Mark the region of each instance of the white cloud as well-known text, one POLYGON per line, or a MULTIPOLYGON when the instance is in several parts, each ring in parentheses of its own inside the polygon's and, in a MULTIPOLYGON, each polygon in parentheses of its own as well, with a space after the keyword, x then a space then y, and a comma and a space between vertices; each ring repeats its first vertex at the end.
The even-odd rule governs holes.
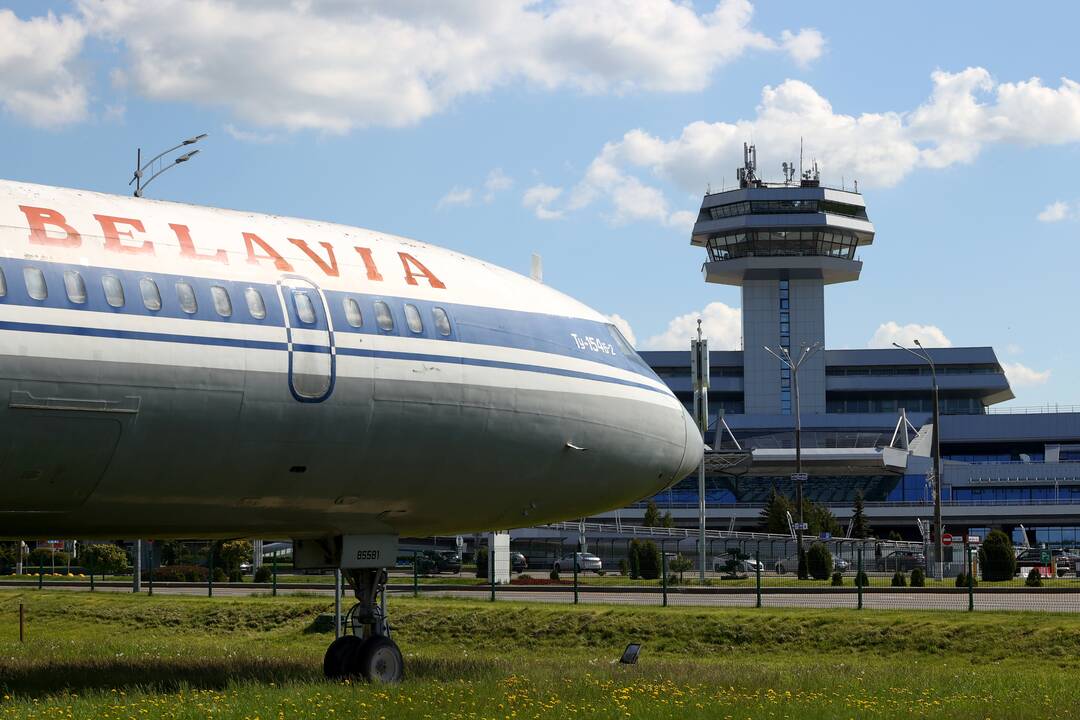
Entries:
POLYGON ((465 188, 455 187, 445 194, 437 203, 437 208, 441 209, 446 207, 470 205, 473 200, 473 190, 470 188, 465 188))
POLYGON ((1009 343, 1006 347, 1006 352, 1011 355, 1017 355, 1022 354, 1023 350, 1021 346, 1017 344, 1013 343, 1009 343))
POLYGON ((88 92, 77 71, 78 56, 82 49, 87 28, 77 19, 70 16, 57 17, 52 12, 23 21, 9 9, 0 9, 0 105, 8 112, 33 125, 45 127, 58 127, 84 120, 88 114, 88 92))
POLYGON ((938 327, 933 325, 921 325, 913 323, 901 325, 893 321, 889 321, 880 325, 866 346, 872 348, 890 348, 894 342, 906 347, 914 347, 914 342, 917 338, 924 347, 951 347, 952 343, 938 327))
POLYGON ((677 224, 662 185, 698 195, 710 184, 714 189, 742 163, 742 142, 753 139, 761 149, 760 174, 779 178, 781 161, 798 159, 801 139, 805 141, 807 163, 816 157, 828 183, 885 187, 896 185, 918 168, 936 169, 973 161, 987 144, 1051 145, 1080 142, 1080 83, 1063 77, 1057 88, 1044 86, 1038 78, 1016 83, 996 83, 984 68, 969 68, 958 73, 934 72, 930 97, 914 110, 889 110, 851 114, 837 112, 828 100, 807 83, 792 79, 764 89, 754 117, 728 122, 695 121, 685 126, 677 137, 663 138, 637 128, 604 145, 570 194, 565 210, 577 210, 600 202, 604 215, 616 222, 647 220, 667 225, 677 224))
POLYGON ((613 314, 607 316, 611 323, 616 326, 625 339, 629 342, 631 346, 636 346, 637 340, 632 328, 628 321, 617 314, 613 314))
POLYGON ((223 128, 230 137, 242 142, 256 144, 266 144, 271 143, 277 140, 277 136, 272 133, 264 133, 241 129, 236 127, 230 123, 223 125, 223 128))
POLYGON ((1057 201, 1048 205, 1037 215, 1037 219, 1042 222, 1051 223, 1061 221, 1067 218, 1070 214, 1070 209, 1068 204, 1062 201, 1057 201))
POLYGON ((490 204, 498 193, 505 191, 511 188, 514 183, 513 179, 506 175, 501 168, 495 168, 489 172, 484 184, 485 191, 484 198, 484 202, 490 204))
POLYGON ((357 127, 410 125, 441 111, 459 99, 514 83, 549 90, 566 88, 584 93, 683 92, 704 90, 717 69, 750 51, 786 53, 801 65, 820 55, 823 42, 817 30, 787 31, 775 40, 753 29, 750 0, 723 0, 701 12, 682 0, 450 0, 439 2, 268 0, 222 0, 218 2, 178 0, 76 0, 87 27, 122 47, 129 87, 151 99, 223 106, 244 124, 343 133, 357 127))
POLYGON ((1020 387, 1045 384, 1050 378, 1051 374, 1051 370, 1038 371, 1028 367, 1020 363, 1007 363, 1000 363, 1004 371, 1011 386, 1020 387))
POLYGON ((559 198, 563 192, 563 188, 542 184, 538 184, 527 189, 522 197, 522 205, 527 208, 533 210, 538 219, 549 220, 559 219, 563 217, 563 212, 550 210, 549 206, 559 198))
POLYGON ((739 309, 731 307, 721 302, 709 303, 702 311, 697 311, 678 316, 672 319, 663 333, 650 337, 644 341, 642 348, 652 350, 672 350, 689 349, 689 341, 697 337, 697 320, 701 318, 703 336, 708 338, 710 350, 738 349, 741 345, 741 314, 739 309))

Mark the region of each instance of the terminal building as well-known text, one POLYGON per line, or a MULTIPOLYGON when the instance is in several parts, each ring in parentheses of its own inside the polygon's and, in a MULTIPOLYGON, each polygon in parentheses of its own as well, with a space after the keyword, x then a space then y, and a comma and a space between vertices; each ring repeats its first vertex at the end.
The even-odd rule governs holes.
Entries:
MULTIPOLYGON (((822 186, 815 169, 795 177, 795 168, 785 164, 782 184, 759 180, 754 147, 745 148, 738 189, 705 195, 690 243, 705 250, 704 281, 742 287, 743 350, 710 352, 709 421, 706 484, 707 519, 710 529, 757 530, 761 509, 773 488, 793 499, 795 393, 790 369, 765 348, 799 357, 805 347, 811 349, 798 372, 805 497, 828 506, 843 526, 850 517, 856 493, 862 490, 868 518, 879 538, 896 531, 905 539, 920 540, 920 524, 933 518, 933 474, 927 457, 908 463, 890 462, 887 448, 897 445, 899 431, 906 448, 910 428, 932 431, 932 373, 929 362, 904 349, 824 349, 825 285, 858 280, 862 266, 859 254, 872 244, 876 233, 859 192, 822 186)), ((1019 543, 1080 547, 1080 408, 994 408, 1014 396, 997 356, 991 347, 928 348, 940 393, 943 521, 947 534, 982 534, 1002 528, 1019 543)), ((689 408, 694 404, 689 350, 642 352, 641 356, 689 408)), ((678 525, 697 526, 698 478, 690 477, 653 498, 663 512, 669 509, 678 525)), ((631 522, 643 512, 644 502, 618 512, 620 522, 631 522)))

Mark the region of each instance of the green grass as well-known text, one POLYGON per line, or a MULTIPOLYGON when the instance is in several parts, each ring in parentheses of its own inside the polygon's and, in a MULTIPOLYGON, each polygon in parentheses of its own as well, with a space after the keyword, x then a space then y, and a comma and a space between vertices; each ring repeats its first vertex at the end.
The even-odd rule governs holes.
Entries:
POLYGON ((391 620, 407 661, 407 682, 393 688, 322 682, 321 658, 330 637, 317 618, 332 608, 328 599, 297 596, 218 598, 0 590, 0 719, 31 717, 190 718, 324 718, 328 717, 447 718, 619 717, 670 718, 990 717, 995 718, 1061 717, 1080 702, 1080 616, 1058 614, 625 607, 574 606, 391 597, 391 620), (644 643, 640 664, 630 667, 612 663, 630 639, 644 643), (27 606, 27 643, 18 643, 17 605, 27 606))

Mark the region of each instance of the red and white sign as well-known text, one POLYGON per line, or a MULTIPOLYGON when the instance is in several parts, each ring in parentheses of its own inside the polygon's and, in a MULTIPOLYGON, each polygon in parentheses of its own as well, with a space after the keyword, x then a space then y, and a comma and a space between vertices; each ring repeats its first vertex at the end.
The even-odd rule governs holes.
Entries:
POLYGON ((950 546, 953 540, 953 536, 948 533, 944 533, 941 538, 942 546, 950 546))

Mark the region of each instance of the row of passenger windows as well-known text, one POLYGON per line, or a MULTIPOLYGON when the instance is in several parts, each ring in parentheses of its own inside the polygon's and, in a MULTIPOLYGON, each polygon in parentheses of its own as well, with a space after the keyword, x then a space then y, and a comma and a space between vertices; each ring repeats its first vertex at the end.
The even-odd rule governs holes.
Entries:
MULTIPOLYGON (((32 299, 42 301, 48 298, 48 287, 43 271, 29 265, 23 269, 23 278, 27 293, 32 299)), ((86 304, 88 296, 85 280, 79 270, 64 271, 64 286, 67 299, 74 304, 86 304)), ((296 314, 302 324, 313 325, 317 320, 317 313, 310 293, 293 289, 292 297, 296 314)), ((106 274, 100 279, 107 304, 115 308, 124 307, 126 300, 123 284, 116 275, 106 274)), ((160 311, 163 306, 161 292, 155 280, 143 277, 139 281, 140 295, 145 308, 150 311, 160 311)), ((194 314, 199 310, 195 288, 188 282, 176 281, 175 289, 180 310, 188 314, 194 314)), ((232 301, 227 288, 214 284, 210 289, 212 303, 217 314, 225 319, 233 315, 232 301)), ((244 297, 250 317, 260 321, 267 316, 267 309, 260 291, 252 286, 244 289, 244 297)), ((385 301, 379 300, 374 303, 376 325, 385 332, 394 332, 395 324, 389 305, 385 301)), ((346 321, 351 327, 358 328, 363 325, 363 316, 358 300, 346 296, 343 300, 343 308, 346 321)), ((404 311, 407 328, 416 335, 424 332, 424 323, 419 309, 411 303, 404 303, 404 311)), ((448 313, 442 307, 433 307, 432 320, 439 335, 446 337, 452 332, 448 313)), ((0 298, 7 295, 7 280, 0 268, 0 298)))

